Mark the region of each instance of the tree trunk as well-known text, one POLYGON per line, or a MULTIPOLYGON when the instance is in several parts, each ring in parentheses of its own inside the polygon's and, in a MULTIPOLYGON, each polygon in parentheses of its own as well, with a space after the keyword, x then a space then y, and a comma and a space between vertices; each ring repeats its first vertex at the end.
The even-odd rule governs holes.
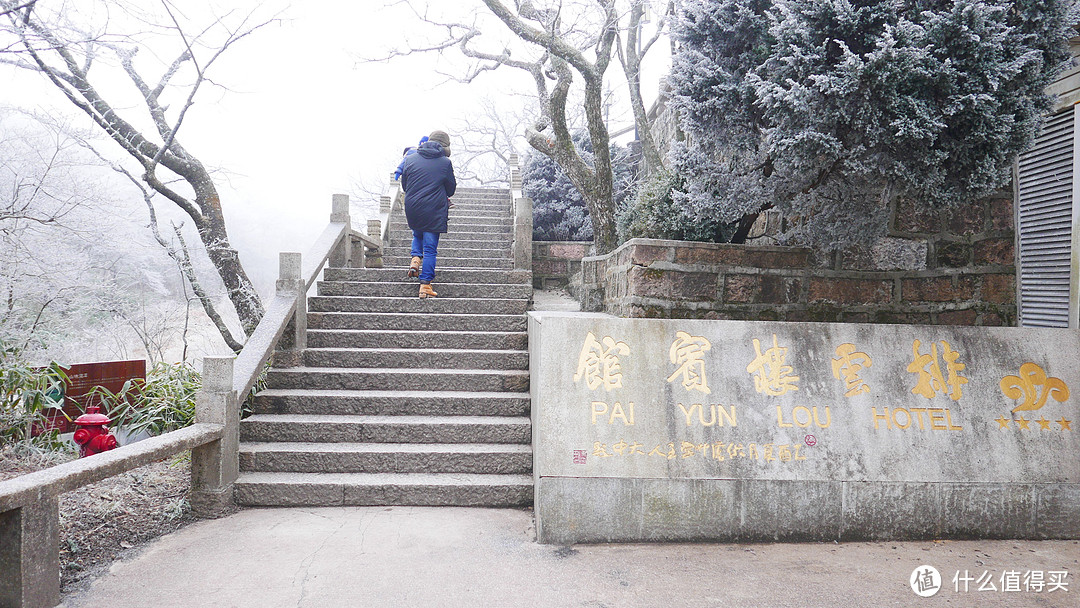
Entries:
MULTIPOLYGON (((235 308, 245 334, 250 336, 261 319, 264 312, 258 293, 240 262, 237 251, 231 246, 222 214, 219 195, 209 175, 205 174, 196 181, 196 203, 203 212, 204 221, 198 231, 210 259, 224 283, 229 299, 235 308)), ((199 169, 205 172, 200 164, 199 169)))

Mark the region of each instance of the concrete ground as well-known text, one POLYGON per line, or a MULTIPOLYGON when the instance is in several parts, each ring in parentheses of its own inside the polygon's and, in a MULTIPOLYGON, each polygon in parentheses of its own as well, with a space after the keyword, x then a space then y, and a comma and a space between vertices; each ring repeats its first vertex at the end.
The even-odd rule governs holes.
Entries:
POLYGON ((465 606, 648 607, 819 607, 841 608, 895 606, 1080 606, 1080 541, 953 541, 791 544, 650 544, 553 546, 536 544, 531 510, 433 507, 332 507, 324 508, 248 509, 222 519, 199 522, 149 544, 137 556, 117 563, 91 586, 64 597, 66 607, 218 606, 223 607, 465 606), (1049 581, 1051 571, 1066 571, 1067 591, 1001 591, 1001 577, 1035 571, 1049 581), (923 564, 936 567, 945 581, 935 597, 919 598, 908 584, 912 571, 923 564), (967 591, 954 592, 952 577, 958 571, 974 577, 967 591), (988 578, 999 591, 978 591, 977 578, 988 578))

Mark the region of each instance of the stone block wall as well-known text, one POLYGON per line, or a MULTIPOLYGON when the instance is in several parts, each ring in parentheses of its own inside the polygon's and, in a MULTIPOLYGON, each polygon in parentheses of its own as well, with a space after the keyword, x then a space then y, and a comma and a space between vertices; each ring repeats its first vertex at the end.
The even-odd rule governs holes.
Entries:
POLYGON ((568 285, 572 277, 580 272, 582 260, 588 253, 592 245, 591 241, 584 242, 578 241, 532 241, 532 267, 534 289, 546 289, 554 287, 564 287, 568 285))
POLYGON ((799 247, 738 245, 643 239, 633 239, 606 256, 584 258, 581 274, 572 285, 585 310, 628 317, 1005 326, 1016 324, 1016 298, 1012 198, 1004 193, 952 211, 928 211, 901 200, 893 210, 889 236, 871 245, 826 254, 799 247))

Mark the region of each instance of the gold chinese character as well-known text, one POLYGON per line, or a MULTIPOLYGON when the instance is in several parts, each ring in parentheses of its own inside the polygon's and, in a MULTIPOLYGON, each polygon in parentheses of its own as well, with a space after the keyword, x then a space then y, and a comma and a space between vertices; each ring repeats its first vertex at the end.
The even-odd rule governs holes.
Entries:
POLYGON ((712 444, 712 457, 717 460, 721 461, 725 460, 724 456, 725 450, 725 444, 721 442, 717 442, 712 444))
POLYGON ((934 398, 938 391, 945 393, 948 386, 950 390, 947 394, 952 400, 957 401, 962 397, 962 385, 968 383, 968 379, 958 374, 965 369, 966 365, 958 362, 959 352, 953 350, 947 341, 942 340, 943 351, 942 357, 945 361, 948 375, 947 381, 942 373, 938 358, 937 343, 932 343, 931 354, 920 354, 921 344, 919 340, 913 340, 913 361, 907 368, 907 372, 918 373, 918 380, 911 392, 922 395, 928 399, 934 398))
MULTIPOLYGON (((790 444, 783 444, 778 446, 779 454, 779 460, 783 462, 788 462, 792 460, 792 453, 790 448, 790 444)), ((796 450, 798 447, 796 444, 796 450)))
POLYGON ((872 366, 872 360, 866 353, 857 352, 854 344, 846 343, 836 347, 837 358, 832 360, 832 369, 834 378, 845 381, 846 397, 851 397, 861 393, 870 393, 870 387, 858 376, 861 370, 872 366))
POLYGON ((696 445, 690 442, 684 441, 681 442, 682 454, 682 458, 689 458, 694 456, 696 449, 696 445))
POLYGON ((676 456, 675 448, 673 442, 668 442, 666 451, 663 447, 663 444, 658 444, 653 450, 648 453, 649 456, 658 456, 673 460, 676 456))
POLYGON ((592 332, 588 332, 579 359, 577 371, 573 378, 575 383, 584 378, 589 389, 594 390, 602 385, 607 391, 622 387, 622 376, 619 359, 619 355, 629 355, 629 347, 623 342, 616 342, 610 337, 604 337, 602 342, 598 341, 592 332))
POLYGON ((765 444, 763 447, 765 448, 764 455, 764 461, 770 462, 776 460, 777 458, 775 455, 775 444, 765 444))
POLYGON ((1024 398, 1024 402, 1012 410, 1012 412, 1038 410, 1044 406, 1048 397, 1052 397, 1059 402, 1063 402, 1069 398, 1070 393, 1067 384, 1061 379, 1048 376, 1041 366, 1031 362, 1021 364, 1019 376, 1005 376, 1000 382, 1001 391, 1010 399, 1024 398))
POLYGON ((754 374, 755 387, 758 392, 773 396, 783 395, 790 391, 796 391, 799 387, 795 384, 800 377, 792 375, 793 367, 784 364, 788 348, 779 348, 776 333, 773 337, 774 346, 762 353, 759 339, 753 339, 754 348, 757 355, 754 361, 746 368, 749 373, 754 374))
POLYGON ((610 457, 613 455, 607 451, 606 444, 596 441, 593 448, 593 455, 599 457, 610 457))
POLYGON ((681 374, 683 387, 689 390, 697 390, 707 394, 712 393, 707 384, 705 369, 704 353, 712 348, 710 343, 705 337, 691 336, 685 332, 679 331, 669 350, 670 362, 681 366, 666 379, 670 383, 681 374))
POLYGON ((738 456, 744 458, 746 457, 743 444, 739 443, 740 444, 729 444, 727 449, 729 458, 733 459, 738 456))

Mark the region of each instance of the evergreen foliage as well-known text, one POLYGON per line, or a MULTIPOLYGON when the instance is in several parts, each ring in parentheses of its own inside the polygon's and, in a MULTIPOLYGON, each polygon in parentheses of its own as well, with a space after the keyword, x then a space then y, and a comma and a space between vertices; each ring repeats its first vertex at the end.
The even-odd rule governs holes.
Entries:
POLYGON ((673 33, 679 45, 672 68, 673 97, 689 141, 672 149, 673 168, 689 180, 675 198, 691 221, 735 220, 773 203, 789 220, 789 240, 836 248, 885 233, 889 202, 903 195, 930 206, 950 205, 985 195, 1005 185, 1014 157, 1030 144, 1050 103, 1043 91, 1068 59, 1065 45, 1075 14, 1066 0, 682 0, 673 33))
MULTIPOLYGON (((544 241, 590 241, 594 238, 592 223, 585 200, 561 168, 548 156, 532 151, 526 157, 522 170, 522 193, 533 200, 533 239, 544 241)), ((615 204, 620 205, 627 196, 632 186, 634 172, 630 152, 626 149, 612 145, 611 150, 615 204)), ((593 156, 590 139, 585 132, 578 132, 572 137, 580 155, 591 165, 593 156)))
POLYGON ((632 238, 646 238, 714 242, 729 242, 734 232, 737 222, 720 221, 716 215, 696 221, 687 216, 686 207, 675 202, 673 193, 685 188, 685 180, 678 175, 666 170, 660 170, 640 182, 632 197, 618 211, 616 221, 620 244, 632 238))

